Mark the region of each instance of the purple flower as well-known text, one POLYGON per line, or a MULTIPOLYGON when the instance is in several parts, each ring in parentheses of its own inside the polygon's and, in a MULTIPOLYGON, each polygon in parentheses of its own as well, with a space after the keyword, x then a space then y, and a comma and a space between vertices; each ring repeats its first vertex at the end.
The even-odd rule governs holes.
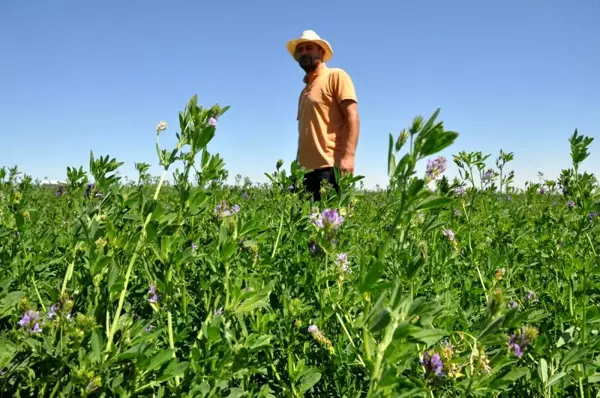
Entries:
POLYGON ((196 243, 192 243, 191 246, 193 251, 195 251, 199 248, 198 247, 196 243))
POLYGON ((213 117, 212 116, 209 120, 209 124, 212 126, 216 127, 217 123, 217 120, 213 117))
POLYGON ((228 204, 224 201, 222 201, 215 209, 218 218, 221 219, 230 216, 239 212, 241 207, 237 204, 235 204, 230 210, 228 204))
POLYGON ((516 308, 518 307, 518 303, 515 301, 511 300, 508 304, 509 307, 512 308, 516 308))
POLYGON ((242 196, 244 199, 248 199, 249 197, 248 193, 244 192, 242 195, 242 196))
POLYGON ((439 377, 446 375, 443 371, 443 363, 440 358, 440 354, 436 353, 432 356, 428 352, 424 353, 420 362, 424 367, 427 375, 435 375, 439 377))
POLYGON ((39 312, 30 310, 24 313, 22 318, 18 323, 21 327, 25 328, 29 328, 28 331, 30 333, 35 333, 42 332, 38 322, 39 318, 39 312))
POLYGON ((520 357, 523 355, 523 351, 531 342, 537 338, 539 334, 538 330, 534 327, 530 326, 523 326, 520 333, 511 335, 508 342, 509 350, 513 351, 515 356, 520 357))
POLYGON ((520 357, 521 357, 523 353, 522 354, 521 348, 517 341, 517 337, 513 334, 512 334, 509 341, 509 349, 512 349, 514 352, 515 356, 520 357))
POLYGON ((25 313, 19 322, 18 322, 21 327, 25 327, 31 323, 33 321, 34 321, 39 318, 39 314, 36 312, 30 310, 30 311, 25 312, 25 313))
POLYGON ((149 326, 146 326, 145 330, 146 332, 150 332, 153 328, 153 326, 151 325, 147 325, 149 326))
POLYGON ((308 332, 312 334, 315 333, 317 333, 319 330, 317 326, 315 325, 310 325, 308 328, 308 332))
POLYGON ((593 221, 597 216, 598 214, 596 212, 592 212, 588 214, 588 219, 589 221, 593 221))
POLYGON ((323 212, 322 216, 323 215, 324 222, 326 226, 333 226, 331 227, 336 228, 343 222, 343 218, 341 215, 340 216, 336 210, 331 210, 327 209, 323 212))
POLYGON ((545 194, 546 192, 545 188, 544 187, 540 187, 539 189, 538 187, 537 193, 540 194, 545 194))
POLYGON ((567 204, 569 208, 574 208, 575 206, 575 202, 571 200, 570 199, 567 204))
POLYGON ((223 314, 223 312, 224 312, 222 307, 218 308, 215 312, 215 315, 219 316, 223 314))
POLYGON ((339 229, 345 218, 339 214, 337 210, 333 209, 325 209, 321 214, 315 213, 311 214, 311 219, 316 226, 320 229, 324 230, 327 232, 335 231, 339 229))
POLYGON ((431 179, 437 179, 446 169, 447 161, 445 157, 441 156, 433 160, 429 160, 427 166, 426 172, 426 176, 431 179))
POLYGON ((454 213, 456 217, 460 217, 462 213, 461 212, 459 209, 455 209, 455 212, 454 213))
POLYGON ((526 301, 533 302, 537 302, 538 300, 536 296, 535 292, 531 291, 529 291, 526 295, 525 297, 526 301))
POLYGON ((150 284, 148 295, 150 296, 148 300, 149 303, 157 303, 159 299, 159 297, 157 293, 157 289, 155 285, 154 284, 150 284))
POLYGON ((47 315, 48 319, 52 320, 53 319, 56 317, 56 312, 58 309, 58 305, 54 304, 50 307, 49 313, 48 311, 47 315))
POLYGON ((458 186, 460 187, 456 187, 454 191, 455 195, 460 196, 464 195, 466 193, 466 189, 462 186, 458 186))
POLYGON ((485 184, 489 183, 495 176, 495 174, 493 170, 489 169, 484 174, 482 178, 482 182, 485 184))

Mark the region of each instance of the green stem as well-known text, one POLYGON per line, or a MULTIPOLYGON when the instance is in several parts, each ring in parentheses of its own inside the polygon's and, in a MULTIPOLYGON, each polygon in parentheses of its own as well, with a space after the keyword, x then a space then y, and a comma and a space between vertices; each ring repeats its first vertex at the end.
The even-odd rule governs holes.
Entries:
MULTIPOLYGON (((486 288, 480 271, 479 267, 477 264, 476 269, 478 273, 479 279, 482 286, 484 292, 486 292, 486 288)), ((487 297, 487 292, 486 294, 486 299, 487 297)))
MULTIPOLYGON (((112 325, 108 331, 108 339, 106 351, 107 355, 111 351, 114 335, 117 328, 128 287, 129 282, 133 268, 138 256, 140 250, 145 240, 146 228, 149 223, 153 213, 149 213, 142 227, 142 231, 131 259, 126 272, 123 288, 121 292, 117 309, 113 317, 113 321, 112 325)), ((155 192, 153 199, 157 200, 159 193, 164 181, 167 172, 167 168, 165 168, 155 192)))
POLYGON ((229 295, 230 297, 229 285, 230 271, 229 262, 225 262, 225 278, 224 283, 225 295, 225 299, 224 310, 227 310, 229 307, 229 295))
POLYGON ((55 386, 55 387, 51 393, 50 398, 53 398, 58 392, 59 387, 61 383, 60 384, 60 379, 59 379, 55 386))
POLYGON ((370 397, 376 392, 378 384, 382 375, 382 362, 386 351, 388 347, 391 343, 393 338, 393 335, 398 325, 398 320, 394 320, 392 324, 387 327, 383 338, 381 342, 378 346, 376 357, 376 362, 374 367, 373 376, 371 380, 370 388, 367 396, 370 397))
POLYGON ((35 282, 35 280, 32 275, 31 279, 35 290, 39 301, 41 306, 42 306, 43 311, 46 312, 46 309, 41 297, 41 296, 35 282))
MULTIPOLYGON (((342 327, 343 330, 354 348, 357 348, 346 327, 343 321, 337 312, 335 312, 335 314, 342 327)), ((360 354, 358 352, 357 355, 360 362, 363 367, 367 367, 366 366, 360 354)))
MULTIPOLYGON (((173 329, 172 318, 172 314, 170 310, 169 310, 167 314, 168 320, 168 328, 169 344, 170 348, 174 351, 173 354, 173 358, 176 358, 174 342, 173 329)), ((179 386, 180 382, 180 377, 176 375, 175 382, 176 382, 176 386, 179 386)))
POLYGON ((75 246, 73 255, 73 259, 69 265, 63 281, 63 283, 61 291, 61 295, 65 294, 68 281, 70 280, 73 274, 75 261, 75 258, 79 249, 81 245, 81 242, 77 242, 75 246))
POLYGON ((277 237, 275 242, 271 258, 274 258, 282 232, 283 220, 285 214, 282 210, 280 220, 277 237))

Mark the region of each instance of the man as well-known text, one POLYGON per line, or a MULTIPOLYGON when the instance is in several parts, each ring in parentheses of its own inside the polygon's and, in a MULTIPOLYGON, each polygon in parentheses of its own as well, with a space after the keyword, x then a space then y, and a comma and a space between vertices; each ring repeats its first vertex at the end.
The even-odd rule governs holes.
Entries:
POLYGON ((359 135, 359 118, 355 88, 351 79, 345 71, 339 68, 329 68, 326 64, 333 56, 332 46, 313 31, 309 30, 303 32, 301 37, 287 42, 287 50, 305 72, 304 80, 305 86, 300 94, 297 114, 299 136, 297 160, 299 164, 310 171, 306 174, 304 182, 305 189, 311 193, 315 201, 319 201, 321 181, 328 181, 339 193, 339 187, 334 174, 334 168, 338 168, 342 175, 354 173, 355 154, 359 135))

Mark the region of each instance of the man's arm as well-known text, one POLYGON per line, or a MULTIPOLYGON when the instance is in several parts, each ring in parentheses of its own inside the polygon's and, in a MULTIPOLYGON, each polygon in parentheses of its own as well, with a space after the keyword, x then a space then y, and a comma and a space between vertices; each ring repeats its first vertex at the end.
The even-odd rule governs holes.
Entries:
POLYGON ((342 144, 341 152, 340 168, 344 174, 354 172, 354 159, 358 141, 359 133, 359 120, 356 91, 352 80, 346 71, 339 69, 333 75, 332 85, 334 94, 343 115, 346 128, 345 136, 339 138, 342 144))
POLYGON ((343 172, 353 173, 354 169, 355 154, 359 136, 360 123, 357 102, 353 100, 343 100, 341 103, 341 108, 345 119, 345 123, 347 127, 347 135, 344 140, 344 145, 340 167, 343 172))

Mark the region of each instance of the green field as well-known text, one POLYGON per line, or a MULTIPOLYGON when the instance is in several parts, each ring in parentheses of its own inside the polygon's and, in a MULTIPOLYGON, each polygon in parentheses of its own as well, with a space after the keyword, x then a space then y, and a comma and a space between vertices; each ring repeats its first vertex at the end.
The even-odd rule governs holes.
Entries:
POLYGON ((210 143, 227 108, 201 108, 193 97, 180 114, 178 127, 157 125, 157 156, 165 170, 160 179, 150 177, 148 164, 136 164, 140 178, 127 184, 116 175, 120 161, 91 153, 89 166, 69 168, 62 188, 38 185, 12 167, 0 171, 0 392, 7 397, 388 397, 599 397, 600 314, 599 303, 600 194, 595 176, 581 172, 592 139, 574 133, 565 135, 565 151, 570 151, 574 164, 555 181, 530 184, 523 191, 513 188, 512 154, 499 151, 500 156, 458 152, 453 159, 461 171, 459 179, 444 178, 445 163, 437 154, 452 147, 459 134, 445 130, 437 115, 412 120, 399 136, 391 136, 388 154, 389 189, 375 192, 357 189, 360 177, 343 177, 341 196, 329 191, 326 201, 314 204, 289 187, 303 175, 297 164, 278 163, 269 174, 271 184, 225 186, 226 160, 210 152, 210 143), (178 130, 177 148, 160 148, 160 137, 178 130), (430 173, 421 176, 414 170, 423 163, 430 173))

